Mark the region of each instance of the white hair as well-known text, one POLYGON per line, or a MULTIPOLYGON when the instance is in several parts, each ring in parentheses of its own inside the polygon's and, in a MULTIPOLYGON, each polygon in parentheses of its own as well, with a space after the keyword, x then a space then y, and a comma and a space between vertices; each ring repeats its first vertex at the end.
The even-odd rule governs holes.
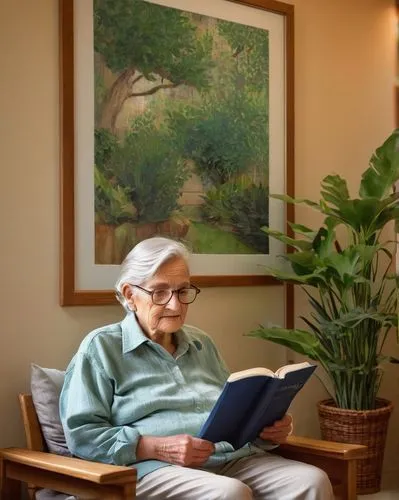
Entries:
POLYGON ((125 298, 122 293, 122 288, 125 283, 140 285, 154 276, 162 264, 175 257, 183 259, 189 268, 189 261, 190 253, 187 247, 183 244, 177 241, 163 237, 152 237, 139 242, 127 255, 122 263, 119 275, 115 285, 117 299, 128 312, 131 311, 125 298))

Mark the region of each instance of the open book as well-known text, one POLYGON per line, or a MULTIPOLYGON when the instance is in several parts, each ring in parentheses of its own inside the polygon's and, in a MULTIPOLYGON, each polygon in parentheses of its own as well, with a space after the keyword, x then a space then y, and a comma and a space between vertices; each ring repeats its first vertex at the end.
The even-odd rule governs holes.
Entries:
POLYGON ((214 442, 227 441, 236 449, 257 438, 263 427, 269 426, 284 416, 295 396, 316 369, 315 365, 306 362, 287 365, 280 368, 275 372, 266 368, 254 368, 234 373, 229 376, 219 397, 199 433, 198 437, 214 442))

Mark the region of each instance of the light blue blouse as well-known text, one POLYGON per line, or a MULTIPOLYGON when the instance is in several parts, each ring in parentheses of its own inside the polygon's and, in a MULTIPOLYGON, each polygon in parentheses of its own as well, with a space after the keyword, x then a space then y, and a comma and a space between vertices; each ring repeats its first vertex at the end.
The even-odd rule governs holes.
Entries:
MULTIPOLYGON (((212 340, 198 328, 186 325, 176 333, 177 349, 173 356, 143 333, 133 314, 128 314, 123 321, 94 330, 83 340, 76 354, 68 366, 60 401, 60 413, 69 449, 74 455, 89 460, 120 465, 134 464, 137 469, 139 479, 153 470, 170 464, 156 460, 136 461, 136 449, 139 438, 144 435, 165 436, 185 433, 195 436, 204 422, 218 397, 229 373, 212 340)), ((217 443, 215 452, 204 466, 211 467, 236 458, 262 452, 260 448, 249 444, 236 451, 228 442, 217 443)))

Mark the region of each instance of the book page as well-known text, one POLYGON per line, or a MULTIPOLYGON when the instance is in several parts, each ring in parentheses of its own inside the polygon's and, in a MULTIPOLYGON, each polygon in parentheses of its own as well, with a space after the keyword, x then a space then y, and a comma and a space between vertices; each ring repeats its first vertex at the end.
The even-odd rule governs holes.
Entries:
POLYGON ((312 366, 309 362, 303 362, 301 363, 291 364, 281 367, 275 372, 267 368, 263 367, 257 367, 240 371, 233 373, 228 377, 227 382, 230 382, 255 376, 262 376, 276 378, 284 378, 286 374, 291 372, 296 371, 312 366))
POLYGON ((253 368, 233 373, 228 377, 227 382, 232 382, 238 380, 255 376, 266 376, 274 378, 276 377, 275 373, 271 370, 267 368, 261 367, 255 367, 257 368, 253 368))
POLYGON ((284 378, 286 374, 291 372, 300 370, 311 366, 311 364, 307 362, 301 362, 303 363, 290 364, 282 367, 278 369, 275 373, 276 377, 280 378, 284 378))

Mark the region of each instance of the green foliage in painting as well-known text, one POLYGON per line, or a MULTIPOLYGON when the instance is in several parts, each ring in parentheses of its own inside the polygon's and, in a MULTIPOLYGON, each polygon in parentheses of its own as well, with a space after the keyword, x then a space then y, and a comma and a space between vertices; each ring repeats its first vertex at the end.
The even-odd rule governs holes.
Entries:
POLYGON ((236 191, 231 198, 227 200, 226 204, 230 214, 230 218, 233 229, 237 234, 239 239, 249 246, 261 253, 268 253, 268 245, 269 239, 262 229, 263 226, 268 226, 269 222, 269 202, 268 204, 269 195, 268 190, 261 184, 257 185, 253 184, 242 189, 236 191))
POLYGON ((201 207, 203 218, 211 223, 224 226, 228 225, 232 227, 233 233, 247 246, 254 249, 258 252, 264 253, 268 253, 268 237, 261 228, 269 223, 269 219, 268 190, 261 184, 257 185, 245 182, 239 183, 230 183, 209 189, 203 197, 204 203, 201 207))
POLYGON ((212 40, 208 35, 198 38, 196 32, 196 27, 191 23, 189 18, 180 11, 140 0, 94 0, 94 45, 95 51, 101 54, 107 66, 113 73, 118 74, 129 68, 139 72, 149 81, 153 81, 156 75, 175 84, 183 83, 201 88, 208 85, 208 70, 212 66, 211 55, 212 40))
POLYGON ((118 139, 112 132, 107 129, 101 128, 96 128, 95 131, 95 164, 102 172, 106 172, 112 176, 112 162, 115 155, 119 148, 119 144, 118 139))
POLYGON ((128 189, 130 199, 137 211, 137 218, 139 222, 153 222, 167 220, 173 212, 179 208, 178 199, 183 185, 188 176, 186 168, 180 157, 179 151, 174 149, 167 129, 162 127, 156 128, 154 122, 154 117, 147 113, 135 119, 132 123, 129 131, 124 138, 117 154, 113 160, 113 169, 119 185, 120 184, 128 189))
POLYGON ((204 97, 200 107, 190 106, 181 106, 180 110, 171 114, 171 128, 175 134, 176 140, 183 142, 184 156, 194 162, 199 175, 206 185, 218 186, 233 180, 251 168, 262 165, 263 175, 266 176, 264 161, 268 151, 267 140, 267 113, 266 109, 259 108, 257 99, 252 96, 243 94, 236 95, 232 92, 225 100, 204 97), (262 144, 257 148, 255 144, 262 144))
POLYGON ((218 30, 221 36, 224 37, 229 44, 233 52, 232 56, 234 60, 238 86, 246 86, 252 88, 250 90, 263 91, 267 85, 269 80, 269 39, 267 31, 232 22, 223 21, 219 21, 218 26, 218 30))
POLYGON ((201 214, 203 219, 213 224, 218 224, 224 226, 231 223, 229 208, 229 201, 242 187, 234 183, 226 183, 216 186, 214 186, 207 190, 205 194, 202 196, 203 200, 203 204, 201 206, 201 214))
POLYGON ((116 225, 122 224, 127 221, 131 221, 135 219, 136 211, 129 199, 128 189, 115 184, 115 183, 104 175, 99 168, 95 167, 95 203, 96 223, 116 225))

